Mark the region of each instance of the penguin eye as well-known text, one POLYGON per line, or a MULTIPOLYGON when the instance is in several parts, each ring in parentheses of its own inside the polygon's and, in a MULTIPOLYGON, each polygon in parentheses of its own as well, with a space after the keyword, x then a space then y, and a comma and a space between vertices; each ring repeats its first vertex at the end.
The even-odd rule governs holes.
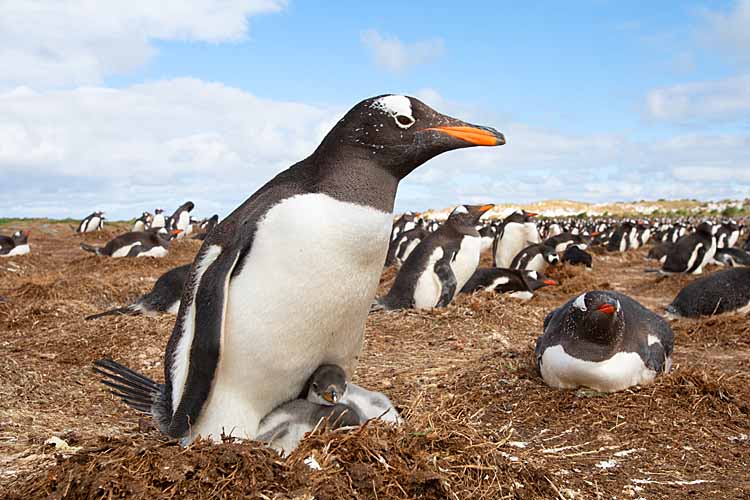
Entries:
POLYGON ((393 117, 400 128, 406 129, 410 127, 415 123, 415 119, 413 117, 401 114, 398 114, 393 117))
POLYGON ((319 388, 318 387, 317 383, 312 383, 312 388, 317 391, 318 391, 319 388))

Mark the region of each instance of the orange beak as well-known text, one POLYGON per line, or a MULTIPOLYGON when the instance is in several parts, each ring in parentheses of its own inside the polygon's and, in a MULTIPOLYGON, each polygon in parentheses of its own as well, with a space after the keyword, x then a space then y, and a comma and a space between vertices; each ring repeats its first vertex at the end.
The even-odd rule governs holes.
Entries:
POLYGON ((451 136, 465 141, 478 146, 496 146, 505 144, 505 139, 504 135, 498 132, 470 126, 444 126, 425 129, 441 132, 451 136))
POLYGON ((526 212, 526 215, 530 217, 534 217, 538 216, 538 213, 528 212, 526 212))
POLYGON ((553 286, 557 286, 558 284, 555 280, 547 279, 543 280, 543 282, 547 285, 553 286))
POLYGON ((597 309, 598 311, 603 312, 610 315, 615 313, 616 309, 614 305, 605 303, 605 304, 600 305, 597 309))
POLYGON ((175 235, 177 235, 183 232, 183 230, 179 229, 175 229, 170 232, 170 234, 175 235))
POLYGON ((483 213, 490 210, 490 209, 494 208, 494 204, 485 204, 480 207, 479 210, 480 213, 483 213))

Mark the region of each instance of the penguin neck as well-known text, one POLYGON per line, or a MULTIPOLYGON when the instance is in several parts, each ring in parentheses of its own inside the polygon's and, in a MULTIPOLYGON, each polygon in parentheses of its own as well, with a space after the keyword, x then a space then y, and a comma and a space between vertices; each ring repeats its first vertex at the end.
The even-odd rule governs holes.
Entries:
POLYGON ((622 322, 614 318, 610 319, 606 318, 600 318, 597 322, 594 318, 590 318, 581 324, 579 331, 580 338, 584 338, 589 342, 598 346, 603 350, 615 352, 622 338, 622 322))
POLYGON ((336 148, 329 147, 318 149, 310 159, 316 169, 316 187, 319 191, 340 201, 369 206, 383 212, 392 213, 399 179, 385 168, 381 167, 360 148, 336 148))

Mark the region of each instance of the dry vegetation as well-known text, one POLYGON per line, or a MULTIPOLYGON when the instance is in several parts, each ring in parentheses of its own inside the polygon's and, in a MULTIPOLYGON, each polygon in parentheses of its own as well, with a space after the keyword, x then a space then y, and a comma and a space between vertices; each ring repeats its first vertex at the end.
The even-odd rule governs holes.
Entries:
MULTIPOLYGON (((618 255, 595 255, 595 271, 564 267, 551 273, 562 286, 543 290, 526 304, 491 294, 462 297, 447 309, 423 312, 375 313, 368 319, 366 345, 355 380, 364 386, 386 392, 406 416, 406 424, 397 430, 374 422, 355 432, 316 431, 287 461, 251 442, 199 443, 184 450, 161 437, 148 422, 104 392, 91 371, 91 361, 107 355, 161 380, 163 350, 174 318, 112 317, 85 323, 83 316, 129 301, 149 289, 162 271, 191 260, 200 245, 193 241, 178 242, 166 259, 105 259, 87 255, 77 248, 80 239, 64 225, 33 224, 32 255, 0 261, 0 294, 10 299, 0 305, 0 495, 9 498, 295 498, 304 499, 473 498, 750 498, 750 328, 746 317, 730 316, 673 323, 677 342, 674 371, 651 386, 605 396, 591 391, 558 391, 546 387, 532 368, 533 346, 547 312, 573 295, 593 288, 622 290, 658 311, 691 277, 663 279, 643 272, 645 251, 618 255), (317 471, 304 462, 311 456, 321 467, 317 471), (56 446, 44 443, 54 436, 66 441, 56 446)), ((386 290, 396 273, 390 269, 383 274, 382 290, 386 290)), ((84 236, 84 240, 104 242, 115 233, 84 236)))

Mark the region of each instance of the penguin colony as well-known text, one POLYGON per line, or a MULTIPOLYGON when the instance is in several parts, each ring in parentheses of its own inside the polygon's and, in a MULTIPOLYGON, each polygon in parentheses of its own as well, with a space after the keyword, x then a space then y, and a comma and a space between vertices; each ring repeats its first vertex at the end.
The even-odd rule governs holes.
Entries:
MULTIPOLYGON (((664 314, 690 316, 750 310, 749 276, 742 267, 750 263, 747 252, 738 246, 746 228, 735 221, 576 219, 547 219, 519 209, 498 218, 491 205, 457 205, 443 222, 418 212, 391 217, 398 182, 426 161, 444 152, 465 147, 504 145, 502 133, 443 115, 413 97, 386 95, 361 101, 339 121, 310 156, 277 175, 220 223, 217 216, 198 221, 190 217, 195 205, 187 201, 166 218, 162 209, 137 217, 130 232, 115 237, 101 248, 82 243, 82 250, 109 257, 163 257, 174 239, 190 237, 204 241, 192 265, 172 269, 158 279, 152 291, 131 304, 99 313, 86 319, 128 314, 176 313, 177 319, 164 356, 164 382, 156 382, 110 359, 96 360, 95 369, 112 392, 133 408, 152 417, 158 429, 186 446, 199 436, 220 441, 223 431, 231 428, 234 436, 262 441, 283 454, 289 454, 306 434, 325 421, 333 427, 353 427, 375 418, 397 425, 403 420, 387 396, 350 382, 362 344, 366 316, 405 308, 424 309, 448 307, 459 293, 500 293, 528 301, 543 287, 558 285, 544 273, 562 262, 591 268, 596 262, 589 251, 622 252, 656 242, 648 256, 660 265, 643 271, 664 274, 700 274, 713 263, 734 268, 708 275, 685 288, 666 311, 651 311, 628 296, 616 292, 592 290, 572 298, 548 315, 536 344, 536 369, 546 385, 561 389, 586 387, 607 393, 650 383, 671 368, 674 337, 664 314), (399 268, 391 290, 381 298, 374 295, 384 263, 399 268), (492 267, 479 267, 483 250, 492 255, 492 267), (269 290, 270 281, 282 285, 269 290)), ((0 257, 29 253, 28 232, 0 238, 0 257)), ((103 230, 104 212, 95 212, 80 222, 77 233, 103 230)))

